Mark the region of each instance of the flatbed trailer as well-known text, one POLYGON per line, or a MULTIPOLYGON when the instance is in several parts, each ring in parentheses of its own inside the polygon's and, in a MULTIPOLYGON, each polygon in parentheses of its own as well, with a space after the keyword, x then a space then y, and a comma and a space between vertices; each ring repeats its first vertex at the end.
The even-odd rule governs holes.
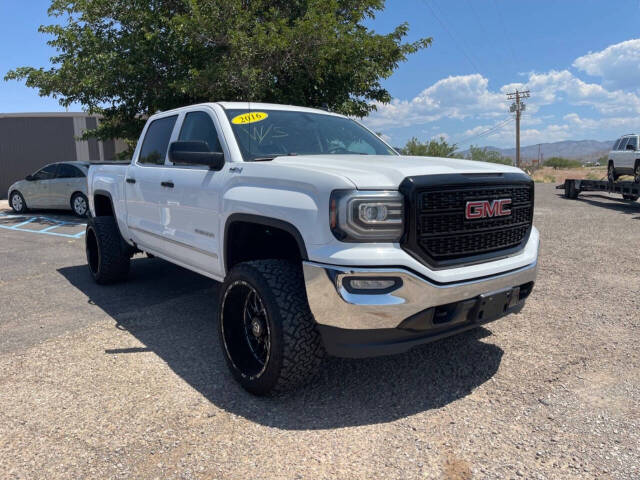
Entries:
POLYGON ((576 199, 581 192, 596 191, 610 193, 617 193, 622 195, 623 199, 632 201, 636 201, 640 196, 640 183, 636 183, 631 181, 625 181, 611 182, 607 180, 594 180, 566 179, 564 183, 556 187, 556 189, 563 189, 566 197, 572 199, 576 199))

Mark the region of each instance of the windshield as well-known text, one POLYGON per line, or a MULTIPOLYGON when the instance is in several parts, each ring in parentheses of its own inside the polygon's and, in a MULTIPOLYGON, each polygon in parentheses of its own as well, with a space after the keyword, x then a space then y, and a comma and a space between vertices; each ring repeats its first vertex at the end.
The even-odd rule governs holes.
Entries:
POLYGON ((230 109, 226 112, 245 161, 265 160, 284 155, 352 154, 373 155, 397 155, 394 151, 378 138, 356 122, 347 118, 330 115, 298 111, 230 109))

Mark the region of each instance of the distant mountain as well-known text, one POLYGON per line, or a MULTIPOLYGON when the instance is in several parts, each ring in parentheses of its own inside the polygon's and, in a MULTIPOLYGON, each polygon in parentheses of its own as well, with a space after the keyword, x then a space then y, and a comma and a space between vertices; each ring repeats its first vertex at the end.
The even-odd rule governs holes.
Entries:
MULTIPOLYGON (((545 159, 555 156, 582 160, 585 161, 594 160, 606 154, 612 147, 614 140, 608 141, 582 140, 575 141, 569 140, 550 143, 546 143, 524 146, 521 147, 521 156, 524 161, 538 158, 538 148, 545 159)), ((488 150, 492 150, 500 152, 503 156, 515 158, 515 148, 508 148, 504 149, 488 146, 488 150)), ((470 151, 466 150, 461 153, 465 155, 470 151)))

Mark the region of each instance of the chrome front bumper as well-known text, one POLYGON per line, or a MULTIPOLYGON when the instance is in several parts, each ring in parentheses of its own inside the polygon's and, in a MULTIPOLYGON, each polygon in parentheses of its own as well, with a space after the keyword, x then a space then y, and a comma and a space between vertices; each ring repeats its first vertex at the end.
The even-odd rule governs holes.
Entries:
POLYGON ((395 329, 406 319, 427 309, 475 298, 481 295, 519 286, 535 281, 537 270, 537 262, 516 270, 494 276, 463 282, 440 285, 431 282, 407 270, 396 268, 370 268, 342 267, 311 262, 303 262, 303 268, 307 294, 311 311, 319 325, 352 330, 395 329), (401 279, 401 287, 389 293, 360 294, 350 293, 345 286, 345 281, 350 277, 373 277, 377 278, 392 277, 401 279))

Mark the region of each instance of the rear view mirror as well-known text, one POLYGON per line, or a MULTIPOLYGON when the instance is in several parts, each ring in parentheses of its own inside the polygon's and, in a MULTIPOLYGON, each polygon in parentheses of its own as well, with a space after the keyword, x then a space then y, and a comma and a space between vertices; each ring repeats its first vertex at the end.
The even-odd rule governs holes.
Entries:
POLYGON ((213 170, 220 170, 224 165, 225 161, 223 152, 211 152, 207 143, 203 141, 177 141, 170 144, 169 151, 169 158, 172 163, 199 165, 206 165, 213 170))
POLYGON ((29 181, 33 181, 34 179, 33 175, 27 175, 25 178, 25 180, 29 181))

